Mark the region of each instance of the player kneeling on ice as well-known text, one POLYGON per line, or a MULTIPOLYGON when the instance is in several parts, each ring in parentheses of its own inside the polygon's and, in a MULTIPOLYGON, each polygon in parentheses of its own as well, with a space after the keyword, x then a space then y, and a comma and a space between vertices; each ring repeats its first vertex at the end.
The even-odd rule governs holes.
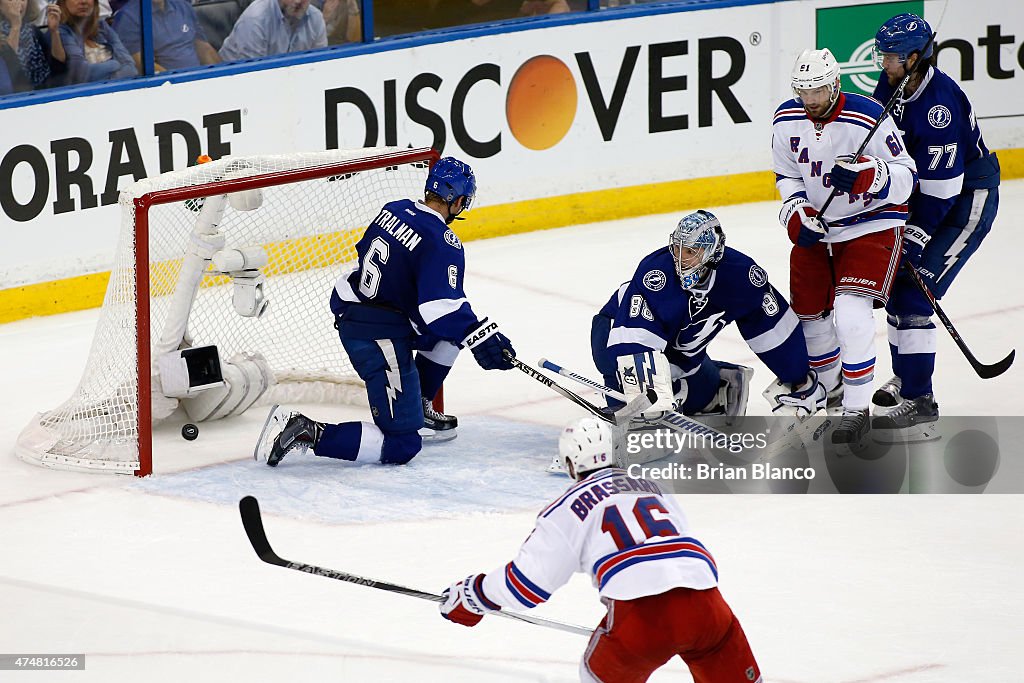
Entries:
POLYGON ((567 429, 559 444, 566 471, 577 482, 538 514, 537 523, 513 561, 486 574, 475 574, 455 583, 442 594, 441 616, 460 625, 475 626, 487 613, 505 608, 531 608, 546 600, 582 567, 590 576, 609 612, 593 632, 579 669, 582 682, 645 682, 652 672, 677 655, 685 661, 696 683, 757 683, 763 680, 741 625, 718 590, 718 568, 711 554, 693 535, 686 517, 674 499, 649 481, 632 478, 614 464, 611 427, 605 422, 586 416, 567 429))
POLYGON ((385 204, 356 246, 359 267, 338 279, 329 301, 341 342, 360 378, 365 382, 373 422, 322 423, 275 406, 271 411, 256 448, 255 457, 275 467, 291 449, 311 449, 315 455, 351 461, 405 464, 418 454, 424 439, 447 440, 455 436, 456 418, 436 412, 429 402, 438 392, 461 348, 469 348, 482 368, 506 370, 513 366, 504 355, 516 353, 496 324, 474 313, 463 290, 464 254, 460 240, 448 226, 471 206, 477 186, 470 166, 448 156, 438 161, 428 173, 423 201, 399 200, 385 204))
MULTIPOLYGON (((810 366, 800 322, 780 293, 768 281, 767 273, 745 254, 725 246, 725 234, 718 219, 708 211, 701 210, 683 217, 671 234, 669 247, 656 250, 641 260, 631 281, 624 283, 593 319, 591 337, 593 358, 607 385, 620 389, 628 400, 652 387, 660 397, 653 411, 676 409, 688 416, 729 418, 745 415, 752 368, 709 359, 706 348, 712 339, 734 320, 749 346, 778 378, 764 392, 775 414, 812 415, 825 405, 826 393, 810 366)), ((610 407, 621 405, 609 398, 610 407)))

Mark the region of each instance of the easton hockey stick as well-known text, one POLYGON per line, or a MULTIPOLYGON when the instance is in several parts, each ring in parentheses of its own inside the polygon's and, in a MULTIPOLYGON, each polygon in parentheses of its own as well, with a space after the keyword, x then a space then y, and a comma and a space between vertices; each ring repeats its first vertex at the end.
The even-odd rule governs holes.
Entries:
MULTIPOLYGON (((664 414, 659 418, 648 421, 649 425, 666 427, 679 432, 689 432, 699 434, 718 435, 723 433, 697 421, 688 418, 680 413, 673 411, 664 414)), ((569 378, 581 384, 617 400, 625 400, 624 394, 601 384, 584 376, 569 370, 545 358, 540 358, 539 365, 543 368, 569 378)))
POLYGON ((628 423, 629 419, 651 407, 658 399, 656 392, 652 389, 635 397, 623 407, 613 412, 601 408, 562 386, 550 378, 539 372, 529 365, 521 361, 506 351, 505 356, 516 368, 589 412, 596 417, 611 424, 616 425, 628 423))
POLYGON ((961 337, 954 326, 937 301, 917 270, 908 262, 903 263, 915 284, 928 300, 933 310, 977 374, 983 379, 988 379, 996 377, 1006 372, 1013 363, 1015 356, 1015 349, 1011 349, 1010 353, 1003 359, 995 364, 987 365, 978 361, 961 337))
MULTIPOLYGON (((761 456, 761 461, 769 460, 784 450, 793 446, 796 442, 817 429, 817 424, 810 421, 810 416, 802 416, 791 421, 782 428, 782 436, 768 443, 761 456)), ((724 433, 675 411, 664 412, 660 417, 646 421, 647 425, 669 429, 679 433, 688 433, 715 437, 724 436, 724 433)), ((618 400, 624 400, 624 395, 591 379, 562 367, 542 357, 539 362, 540 366, 618 400)))
MULTIPOLYGON (((425 592, 386 582, 313 565, 289 561, 278 556, 272 548, 266 536, 257 499, 252 496, 245 496, 238 503, 243 526, 251 544, 259 559, 269 564, 324 577, 439 603, 444 602, 444 598, 440 595, 425 592)), ((549 628, 586 636, 592 636, 592 629, 541 618, 516 612, 501 610, 487 613, 494 615, 549 628)))

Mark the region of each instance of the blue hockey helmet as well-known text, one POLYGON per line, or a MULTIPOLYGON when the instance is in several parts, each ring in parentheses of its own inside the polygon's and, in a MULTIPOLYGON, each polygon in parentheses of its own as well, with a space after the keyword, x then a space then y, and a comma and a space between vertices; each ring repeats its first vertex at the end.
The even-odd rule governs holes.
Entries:
POLYGON ((476 183, 474 173, 469 165, 452 157, 444 157, 437 161, 430 170, 426 181, 425 190, 441 197, 447 204, 450 211, 452 205, 460 196, 465 198, 462 209, 464 211, 469 209, 474 199, 476 190, 476 183))
POLYGON ((689 289, 701 281, 708 270, 717 266, 724 256, 725 244, 725 236, 719 220, 714 214, 705 210, 699 210, 683 217, 670 236, 670 248, 683 289, 689 289))
POLYGON ((882 54, 897 54, 901 63, 905 63, 912 53, 917 52, 924 59, 930 58, 934 52, 934 44, 929 45, 932 35, 932 31, 930 25, 922 18, 912 13, 903 13, 895 16, 888 20, 876 33, 873 53, 876 65, 882 69, 882 54))

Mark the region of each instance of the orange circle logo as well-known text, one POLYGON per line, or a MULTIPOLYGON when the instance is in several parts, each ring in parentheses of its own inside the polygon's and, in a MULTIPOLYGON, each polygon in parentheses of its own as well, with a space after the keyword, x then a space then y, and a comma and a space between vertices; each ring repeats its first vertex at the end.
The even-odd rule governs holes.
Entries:
POLYGON ((520 66, 512 78, 507 92, 506 105, 506 117, 513 136, 526 148, 539 151, 547 149, 558 143, 568 132, 574 120, 577 107, 577 89, 575 80, 570 70, 561 60, 549 55, 540 55, 530 59, 520 66))

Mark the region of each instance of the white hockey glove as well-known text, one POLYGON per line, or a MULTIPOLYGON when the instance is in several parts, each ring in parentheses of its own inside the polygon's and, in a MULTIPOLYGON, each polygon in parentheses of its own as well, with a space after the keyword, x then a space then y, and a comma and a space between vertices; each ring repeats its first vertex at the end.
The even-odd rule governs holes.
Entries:
POLYGON ((779 217, 781 224, 786 227, 789 238, 793 244, 803 247, 810 247, 820 241, 826 234, 826 228, 819 218, 817 209, 801 196, 793 196, 783 203, 779 217))
POLYGON ((673 400, 671 366, 663 352, 651 351, 617 357, 618 374, 627 405, 637 397, 647 393, 647 389, 654 389, 657 395, 657 401, 643 412, 647 413, 672 410, 673 400))
POLYGON ((855 160, 852 155, 844 155, 836 158, 836 162, 831 171, 831 178, 833 186, 838 190, 851 194, 860 194, 869 193, 882 198, 888 195, 889 175, 888 164, 880 158, 868 156, 860 156, 855 160))
POLYGON ((487 600, 483 595, 482 586, 484 574, 475 574, 467 577, 461 581, 455 582, 440 595, 445 601, 439 605, 441 616, 450 621, 464 626, 471 627, 479 623, 487 612, 501 610, 500 606, 487 600))
POLYGON ((773 415, 795 417, 803 417, 815 414, 817 411, 825 408, 827 399, 827 389, 819 382, 816 370, 810 370, 803 383, 795 387, 784 384, 777 379, 764 390, 763 395, 771 406, 773 415))

